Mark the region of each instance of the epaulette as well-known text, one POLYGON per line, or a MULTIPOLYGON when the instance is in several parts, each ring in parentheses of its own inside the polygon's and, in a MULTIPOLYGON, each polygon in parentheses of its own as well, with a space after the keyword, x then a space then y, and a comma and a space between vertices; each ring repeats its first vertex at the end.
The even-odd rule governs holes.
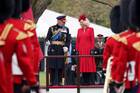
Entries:
POLYGON ((26 20, 24 26, 24 30, 32 30, 36 28, 36 26, 34 22, 30 20, 26 20))
POLYGON ((120 37, 120 35, 118 34, 110 36, 117 41, 119 41, 120 37))
POLYGON ((140 51, 140 41, 133 43, 132 47, 138 51, 140 51))
POLYGON ((123 37, 119 39, 119 41, 126 45, 127 45, 127 38, 125 37, 123 37))
POLYGON ((120 38, 119 41, 126 45, 128 44, 127 38, 131 37, 131 36, 135 35, 135 31, 134 33, 129 34, 120 38))
POLYGON ((8 35, 10 31, 13 27, 13 24, 7 24, 2 32, 0 36, 0 46, 5 45, 5 41, 8 36, 8 35))
POLYGON ((28 36, 28 35, 24 32, 16 28, 13 28, 13 31, 16 31, 18 34, 16 38, 16 40, 22 40, 29 37, 28 36))

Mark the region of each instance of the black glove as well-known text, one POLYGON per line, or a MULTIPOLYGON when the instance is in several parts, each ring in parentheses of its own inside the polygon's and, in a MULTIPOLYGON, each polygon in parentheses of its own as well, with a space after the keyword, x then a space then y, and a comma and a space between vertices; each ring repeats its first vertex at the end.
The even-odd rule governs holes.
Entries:
POLYGON ((111 86, 119 88, 124 84, 122 83, 117 83, 113 81, 111 82, 110 82, 109 86, 111 86))
POLYGON ((118 92, 120 89, 123 90, 119 87, 123 86, 123 83, 117 83, 113 81, 109 83, 109 90, 108 88, 109 92, 107 93, 118 93, 118 92))

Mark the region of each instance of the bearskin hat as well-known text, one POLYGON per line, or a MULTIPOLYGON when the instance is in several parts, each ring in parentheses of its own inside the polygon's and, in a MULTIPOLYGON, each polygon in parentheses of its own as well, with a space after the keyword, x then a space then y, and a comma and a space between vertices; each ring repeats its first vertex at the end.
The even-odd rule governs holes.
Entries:
POLYGON ((20 0, 13 0, 15 1, 15 5, 14 12, 12 16, 14 18, 20 18, 20 16, 22 9, 22 1, 20 0))
POLYGON ((11 17, 14 10, 14 0, 1 0, 0 3, 0 23, 4 22, 7 18, 11 17))
POLYGON ((111 11, 110 14, 110 24, 111 30, 115 33, 120 33, 119 27, 120 23, 120 6, 118 5, 116 6, 114 6, 111 11))
POLYGON ((130 5, 129 10, 130 16, 129 17, 129 21, 132 26, 138 28, 136 27, 140 28, 140 0, 132 0, 130 5))
POLYGON ((128 29, 129 23, 129 8, 131 0, 121 0, 120 3, 120 20, 123 26, 126 26, 128 29))
POLYGON ((121 6, 117 5, 113 7, 110 13, 110 25, 112 32, 117 33, 119 33, 126 30, 127 28, 124 26, 122 24, 120 20, 120 7, 121 6))
POLYGON ((22 13, 27 11, 30 7, 30 0, 22 0, 22 13))

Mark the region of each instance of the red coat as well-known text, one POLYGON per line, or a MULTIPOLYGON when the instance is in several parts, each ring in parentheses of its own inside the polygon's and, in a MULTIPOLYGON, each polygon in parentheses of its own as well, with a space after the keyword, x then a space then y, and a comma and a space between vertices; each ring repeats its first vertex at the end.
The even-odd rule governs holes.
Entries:
POLYGON ((13 53, 16 53, 18 59, 18 63, 25 77, 30 85, 32 85, 36 83, 36 77, 35 79, 33 68, 31 62, 31 57, 30 52, 32 52, 31 49, 30 42, 28 37, 27 34, 24 33, 23 27, 20 21, 18 21, 18 25, 17 26, 17 21, 11 21, 10 19, 5 22, 5 26, 6 25, 4 28, 0 28, 3 29, 6 27, 8 28, 5 30, 1 30, 0 34, 4 33, 6 34, 3 34, 4 38, 5 46, 3 48, 5 62, 6 72, 6 79, 8 83, 8 88, 7 86, 8 92, 9 93, 13 93, 13 84, 12 75, 11 66, 13 53))
MULTIPOLYGON (((122 43, 121 43, 119 55, 117 58, 117 62, 118 62, 117 68, 115 72, 116 76, 114 75, 112 79, 118 82, 121 82, 125 80, 125 88, 129 88, 133 86, 136 84, 136 78, 138 78, 138 72, 139 74, 138 68, 139 64, 138 66, 139 62, 136 59, 138 58, 140 60, 137 56, 139 52, 139 50, 140 50, 138 45, 135 46, 137 46, 136 48, 134 47, 135 43, 140 41, 140 37, 139 39, 134 31, 133 33, 132 33, 128 36, 122 39, 121 40, 122 43), (135 76, 130 78, 129 74, 131 74, 128 72, 132 72, 134 73, 130 76, 135 76), (131 86, 130 81, 132 81, 132 86, 131 86)), ((132 31, 130 28, 129 31, 132 31)))
MULTIPOLYGON (((93 28, 89 27, 88 26, 85 30, 85 31, 84 33, 84 29, 80 28, 79 30, 78 28, 78 32, 76 42, 76 49, 79 53, 81 55, 90 55, 90 54, 91 49, 94 49, 94 32, 93 28)), ((79 58, 80 64, 80 72, 96 72, 96 66, 94 57, 81 57, 83 58, 79 58)))

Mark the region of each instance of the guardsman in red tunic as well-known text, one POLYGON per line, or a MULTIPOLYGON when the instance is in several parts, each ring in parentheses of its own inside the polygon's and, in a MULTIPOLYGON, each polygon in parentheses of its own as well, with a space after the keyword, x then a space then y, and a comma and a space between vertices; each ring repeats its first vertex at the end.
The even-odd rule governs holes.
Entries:
MULTIPOLYGON (((111 70, 110 73, 109 77, 106 78, 109 78, 105 80, 105 83, 104 87, 105 85, 106 89, 108 84, 106 82, 109 82, 110 81, 110 77, 112 77, 113 76, 116 69, 116 66, 117 62, 115 62, 115 59, 118 54, 118 50, 120 45, 120 43, 119 39, 123 37, 127 36, 132 33, 134 32, 129 31, 125 30, 128 28, 126 27, 121 23, 123 22, 120 22, 120 6, 115 6, 112 10, 110 15, 111 23, 111 28, 114 33, 117 33, 117 30, 119 34, 114 35, 108 38, 106 43, 103 55, 103 63, 104 61, 103 65, 103 71, 105 72, 104 70, 106 70, 107 64, 110 57, 112 57, 111 59, 111 63, 109 63, 111 67, 109 67, 109 70, 111 70), (120 32, 122 33, 119 33, 120 32)), ((105 87, 104 90, 105 91, 106 91, 105 87)))
MULTIPOLYGON (((31 62, 30 54, 31 50, 30 46, 30 42, 26 33, 21 29, 24 29, 19 27, 22 27, 21 24, 16 24, 17 21, 16 21, 12 23, 8 20, 6 20, 3 27, 1 27, 2 31, 0 33, 1 38, 5 44, 5 45, 3 48, 2 46, 4 58, 5 59, 6 75, 6 79, 4 80, 7 80, 7 88, 6 88, 8 92, 9 93, 13 93, 13 86, 12 73, 11 69, 12 71, 11 65, 12 61, 12 57, 14 53, 16 53, 19 63, 19 65, 24 75, 28 82, 26 83, 30 85, 35 85, 36 83, 36 77, 35 79, 33 68, 31 62)), ((12 5, 13 3, 14 2, 9 0, 7 1, 10 6, 10 4, 12 5)), ((2 10, 6 12, 8 11, 4 10, 2 10)))
POLYGON ((111 28, 114 33, 115 33, 117 34, 109 37, 108 37, 106 42, 105 45, 103 53, 103 69, 105 72, 107 64, 109 57, 114 56, 115 56, 114 52, 113 51, 116 45, 116 43, 118 43, 118 41, 116 40, 117 39, 113 37, 118 35, 118 39, 120 37, 118 33, 122 32, 123 30, 124 32, 124 28, 121 27, 120 20, 120 6, 118 5, 116 6, 111 10, 110 15, 111 28))
POLYGON ((1 36, 2 34, 4 38, 6 44, 5 47, 3 47, 5 62, 6 60, 5 65, 7 69, 6 68, 7 79, 6 79, 8 82, 8 88, 7 88, 9 92, 9 93, 13 93, 13 87, 12 83, 13 84, 11 66, 13 53, 16 53, 18 59, 18 63, 23 73, 27 80, 29 85, 33 85, 36 84, 36 80, 34 74, 33 68, 31 62, 30 53, 28 52, 31 52, 30 47, 30 42, 28 38, 27 34, 26 34, 19 29, 21 28, 16 28, 19 26, 14 26, 14 23, 12 24, 7 21, 7 23, 5 22, 6 24, 4 28, 2 29, 5 29, 1 32, 1 36))
POLYGON ((130 4, 130 11, 129 9, 130 15, 129 13, 130 19, 129 18, 130 22, 130 25, 133 26, 133 29, 130 29, 128 30, 133 32, 133 34, 131 34, 127 37, 121 38, 120 41, 122 42, 120 48, 119 56, 117 58, 118 65, 117 66, 116 73, 115 71, 116 77, 115 74, 113 78, 112 78, 116 84, 117 85, 119 86, 125 82, 125 93, 137 93, 138 85, 140 82, 139 74, 140 72, 139 67, 140 69, 140 56, 139 58, 140 52, 140 34, 139 30, 140 24, 140 17, 139 19, 140 14, 139 13, 140 11, 138 5, 139 7, 140 3, 138 0, 133 0, 130 4))
MULTIPOLYGON (((106 44, 104 51, 103 58, 103 63, 104 61, 103 65, 103 69, 105 69, 107 64, 108 58, 111 56, 115 57, 116 55, 117 57, 118 51, 117 47, 118 49, 119 47, 119 38, 121 38, 121 37, 129 35, 131 32, 127 32, 128 26, 128 16, 125 15, 129 14, 127 12, 128 9, 126 5, 132 0, 126 1, 128 0, 121 0, 121 10, 120 10, 119 10, 117 5, 116 10, 117 11, 118 8, 118 12, 120 11, 120 13, 118 13, 116 11, 116 14, 112 12, 110 16, 111 22, 112 20, 111 24, 111 28, 114 33, 118 33, 120 34, 116 34, 108 38, 106 44), (125 3, 125 7, 124 5, 123 7, 125 11, 122 11, 122 2, 125 3), (116 15, 115 19, 113 16, 115 16, 116 15), (121 22, 120 20, 121 18, 121 22), (123 33, 120 33, 121 32, 123 33)), ((113 66, 112 68, 114 68, 113 66)), ((115 8, 114 9, 115 11, 115 8)))
MULTIPOLYGON (((28 19, 22 16, 22 20, 25 22, 24 26, 24 30, 26 30, 30 37, 31 42, 33 50, 33 55, 34 69, 36 74, 38 74, 39 70, 39 67, 40 61, 43 57, 43 54, 40 47, 36 32, 36 27, 34 22, 32 21, 34 20, 29 20, 34 18, 32 18, 28 19)), ((30 0, 22 0, 22 13, 23 13, 27 12, 26 15, 28 12, 28 11, 30 7, 30 0)), ((31 17, 33 17, 32 15, 31 17)))
MULTIPOLYGON (((119 40, 120 38, 127 37, 134 32, 130 30, 128 30, 124 29, 127 30, 123 32, 118 35, 112 37, 118 41, 118 42, 114 49, 114 51, 113 51, 115 55, 113 59, 111 70, 111 77, 115 77, 115 73, 118 62, 116 60, 117 56, 118 56, 120 44, 121 42, 119 40)), ((128 28, 129 24, 128 19, 128 11, 129 7, 128 9, 129 5, 129 4, 131 0, 121 0, 120 3, 120 22, 122 26, 120 27, 124 27, 130 29, 132 28, 128 28)))
MULTIPOLYGON (((32 29, 30 30, 34 30, 35 26, 33 25, 26 24, 26 22, 25 21, 20 19, 20 15, 23 9, 25 11, 29 8, 30 2, 29 4, 29 0, 15 0, 15 10, 13 15, 12 18, 11 18, 7 21, 13 24, 21 30, 28 34, 28 36, 30 40, 30 44, 29 48, 31 49, 32 53, 29 54, 31 58, 30 64, 31 62, 32 64, 33 69, 34 67, 34 69, 35 74, 34 72, 34 76, 37 71, 35 71, 35 69, 37 69, 38 71, 39 65, 38 67, 39 63, 39 53, 37 49, 36 48, 37 47, 39 47, 40 50, 39 44, 36 39, 37 38, 33 39, 35 38, 32 39, 31 37, 35 37, 35 34, 29 30, 32 29), (24 4, 22 3, 26 3, 26 7, 25 4, 21 10, 21 6, 24 4), (33 51, 34 46, 35 48, 34 50, 33 51), (36 67, 33 66, 35 65, 36 67), (28 28, 30 27, 30 29, 28 28), (37 41, 37 45, 36 43, 37 41), (34 59, 35 58, 37 59, 34 59)), ((19 93, 20 92, 22 87, 25 87, 20 85, 25 85, 25 82, 22 81, 26 81, 23 76, 24 74, 19 67, 20 67, 18 63, 20 63, 16 61, 19 61, 15 59, 17 59, 15 55, 13 56, 14 58, 13 62, 13 66, 14 82, 14 87, 15 85, 14 89, 15 93, 19 93)))

